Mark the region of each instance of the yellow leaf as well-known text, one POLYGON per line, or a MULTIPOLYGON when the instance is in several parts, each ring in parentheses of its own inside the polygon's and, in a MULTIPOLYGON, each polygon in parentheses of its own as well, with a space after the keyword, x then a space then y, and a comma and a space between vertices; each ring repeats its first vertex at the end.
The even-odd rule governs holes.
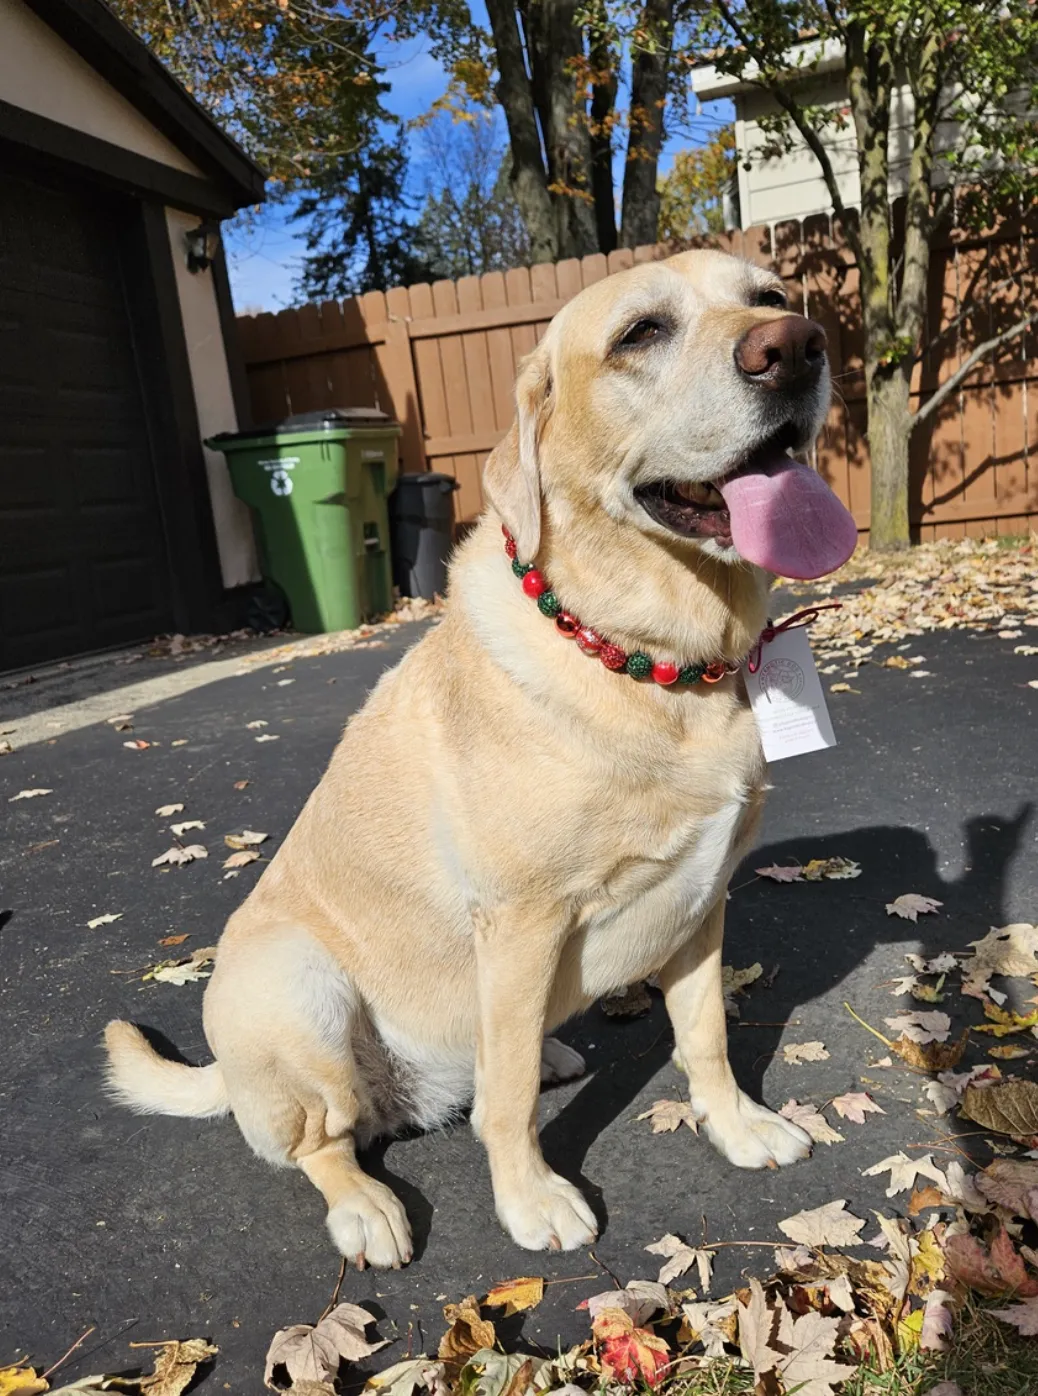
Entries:
POLYGON ((1007 1044, 988 1048, 988 1055, 1001 1060, 1014 1060, 1028 1055, 1028 1049, 1018 1045, 1007 1044))
POLYGON ((985 1016, 991 1020, 990 1024, 979 1025, 973 1030, 983 1033, 990 1033, 995 1036, 1000 1037, 1028 1030, 1038 1024, 1038 1009, 1026 1016, 1006 1011, 986 999, 983 1004, 985 1016))
POLYGON ((49 1390, 49 1384, 35 1373, 33 1368, 9 1366, 0 1370, 0 1396, 36 1396, 49 1390))
POLYGON ((921 1335, 924 1312, 921 1308, 911 1313, 905 1318, 898 1321, 897 1326, 898 1345, 901 1352, 912 1351, 918 1347, 921 1335))
POLYGON ((522 1277, 496 1285, 488 1294, 484 1302, 487 1307, 504 1307, 504 1318, 529 1309, 542 1302, 544 1290, 544 1280, 540 1277, 522 1277))

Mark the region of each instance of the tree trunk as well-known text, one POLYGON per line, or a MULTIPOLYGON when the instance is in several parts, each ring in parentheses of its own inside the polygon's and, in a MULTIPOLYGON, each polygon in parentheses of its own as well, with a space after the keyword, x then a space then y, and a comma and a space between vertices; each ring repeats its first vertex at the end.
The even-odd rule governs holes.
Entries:
POLYGON ((615 198, 612 161, 613 155, 612 128, 617 90, 617 69, 618 57, 605 39, 599 36, 592 43, 589 56, 591 71, 592 94, 590 116, 591 177, 597 235, 598 251, 607 254, 615 249, 617 242, 615 198))
POLYGON ((560 255, 555 214, 549 192, 533 98, 514 6, 504 0, 487 0, 499 71, 497 95, 505 114, 512 158, 511 184, 530 239, 530 255, 534 262, 555 261, 560 255))
POLYGON ((909 375, 902 367, 874 369, 869 378, 867 391, 868 437, 871 465, 870 549, 874 551, 894 551, 909 547, 909 450, 910 430, 909 375))
POLYGON ((660 202, 657 186, 659 156, 663 138, 663 122, 673 38, 674 0, 646 0, 641 19, 642 42, 634 53, 631 80, 630 128, 624 178, 620 242, 626 248, 655 243, 657 236, 660 202))

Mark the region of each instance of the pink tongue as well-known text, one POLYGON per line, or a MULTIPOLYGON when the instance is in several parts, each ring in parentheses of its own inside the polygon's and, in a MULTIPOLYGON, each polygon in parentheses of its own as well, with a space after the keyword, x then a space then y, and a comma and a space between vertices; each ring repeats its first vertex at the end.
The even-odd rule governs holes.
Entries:
POLYGON ((856 545, 857 531, 853 518, 816 471, 778 452, 773 458, 759 465, 746 466, 718 486, 730 513, 733 545, 745 559, 773 573, 795 579, 813 579, 834 571, 850 557, 856 545))

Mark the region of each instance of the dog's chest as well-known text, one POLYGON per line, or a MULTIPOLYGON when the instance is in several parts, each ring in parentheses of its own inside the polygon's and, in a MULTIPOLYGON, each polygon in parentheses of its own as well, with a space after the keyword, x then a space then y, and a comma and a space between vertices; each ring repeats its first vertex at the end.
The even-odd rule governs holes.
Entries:
POLYGON ((592 908, 580 940, 581 983, 585 993, 596 996, 656 973, 689 937, 724 890, 734 862, 748 833, 750 814, 746 798, 740 793, 720 804, 713 812, 675 824, 646 856, 628 859, 606 882, 601 900, 592 908))

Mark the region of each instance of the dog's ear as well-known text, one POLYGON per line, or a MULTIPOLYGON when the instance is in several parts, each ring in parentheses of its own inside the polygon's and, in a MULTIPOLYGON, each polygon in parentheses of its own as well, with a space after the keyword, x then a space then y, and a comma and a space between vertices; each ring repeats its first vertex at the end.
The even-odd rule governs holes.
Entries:
POLYGON ((547 352, 540 346, 522 363, 516 386, 517 417, 508 434, 489 456, 483 473, 485 493, 516 541, 518 557, 525 562, 533 562, 540 545, 542 500, 540 458, 540 443, 551 394, 550 372, 547 352))

